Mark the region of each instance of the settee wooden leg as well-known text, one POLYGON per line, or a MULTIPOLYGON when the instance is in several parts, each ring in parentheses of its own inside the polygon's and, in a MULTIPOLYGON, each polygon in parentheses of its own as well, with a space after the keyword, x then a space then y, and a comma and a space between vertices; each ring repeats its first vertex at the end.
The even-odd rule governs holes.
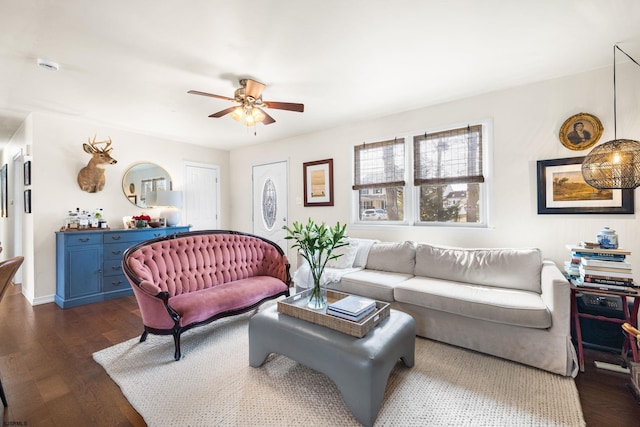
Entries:
POLYGON ((147 338, 148 334, 148 331, 145 330, 141 336, 140 339, 139 343, 140 342, 145 342, 147 338))
POLYGON ((174 357, 176 361, 180 360, 181 358, 180 338, 180 334, 179 333, 175 333, 173 334, 175 346, 175 352, 174 357))

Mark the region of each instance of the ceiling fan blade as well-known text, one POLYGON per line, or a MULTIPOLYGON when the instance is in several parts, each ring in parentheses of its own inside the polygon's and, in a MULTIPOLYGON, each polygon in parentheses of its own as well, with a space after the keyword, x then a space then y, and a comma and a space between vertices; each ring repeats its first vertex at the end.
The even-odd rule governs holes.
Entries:
POLYGON ((229 97, 218 95, 208 93, 194 90, 189 90, 188 93, 198 95, 210 97, 222 99, 231 101, 235 101, 235 99, 229 97))
POLYGON ((279 102, 269 101, 263 101, 263 105, 269 108, 285 110, 300 112, 304 112, 304 104, 294 103, 279 102))
POLYGON ((261 83, 254 80, 248 79, 246 81, 245 96, 250 96, 256 99, 260 98, 261 94, 265 87, 265 85, 261 83))
POLYGON ((268 114, 262 109, 257 107, 253 107, 256 108, 260 111, 265 115, 265 119, 261 122, 265 125, 271 124, 276 122, 275 119, 268 114))
POLYGON ((218 118, 230 113, 234 111, 237 107, 238 106, 235 106, 219 111, 208 116, 209 117, 214 118, 218 118))

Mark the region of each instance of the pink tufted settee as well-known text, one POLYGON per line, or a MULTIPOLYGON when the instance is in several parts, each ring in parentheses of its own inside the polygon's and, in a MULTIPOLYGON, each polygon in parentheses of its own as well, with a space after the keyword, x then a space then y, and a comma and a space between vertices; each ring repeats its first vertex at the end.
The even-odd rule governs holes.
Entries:
POLYGON ((180 337, 183 332, 197 326, 207 324, 217 319, 242 313, 254 309, 267 300, 283 296, 289 296, 290 277, 288 261, 281 248, 269 240, 241 232, 221 230, 210 230, 175 234, 142 242, 128 249, 123 256, 123 269, 132 287, 141 312, 144 328, 140 341, 144 343, 148 334, 173 335, 175 346, 175 361, 181 358, 180 337))

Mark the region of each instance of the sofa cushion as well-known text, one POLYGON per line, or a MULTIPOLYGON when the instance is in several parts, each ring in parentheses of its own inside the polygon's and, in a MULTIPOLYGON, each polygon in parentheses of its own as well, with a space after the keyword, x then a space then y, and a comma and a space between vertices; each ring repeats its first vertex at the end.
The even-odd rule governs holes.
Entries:
POLYGON ((541 294, 541 279, 542 257, 540 249, 476 249, 441 247, 420 243, 416 249, 416 258, 415 275, 467 283, 530 291, 541 294))
POLYGON ((378 300, 390 302, 394 301, 394 287, 398 284, 405 281, 413 276, 409 274, 370 270, 366 269, 343 275, 340 285, 339 290, 344 292, 363 296, 378 300))
POLYGON ((399 283, 395 288, 394 297, 396 301, 420 306, 472 318, 531 328, 547 329, 551 326, 551 315, 541 297, 538 293, 534 292, 498 287, 485 286, 424 277, 415 277, 399 283))
POLYGON ((185 326, 207 320, 216 315, 243 309, 270 297, 279 292, 287 291, 287 285, 279 279, 269 276, 255 276, 249 278, 238 280, 191 292, 178 295, 169 299, 169 303, 173 309, 181 315, 180 325, 185 326))
POLYGON ((365 269, 408 274, 413 275, 415 264, 415 242, 409 241, 403 242, 383 242, 374 244, 370 249, 365 269))

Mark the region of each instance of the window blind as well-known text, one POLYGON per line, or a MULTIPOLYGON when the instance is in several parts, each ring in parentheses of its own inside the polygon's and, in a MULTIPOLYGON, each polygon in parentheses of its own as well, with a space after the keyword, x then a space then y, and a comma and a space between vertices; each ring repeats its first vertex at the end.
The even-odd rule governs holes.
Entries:
POLYGON ((359 190, 365 188, 381 188, 405 185, 404 176, 405 163, 404 146, 404 138, 395 138, 397 139, 359 145, 354 147, 354 181, 353 190, 359 190))
POLYGON ((482 166, 482 125, 471 126, 418 136, 414 136, 414 185, 437 185, 461 183, 480 183, 484 182, 482 166))

